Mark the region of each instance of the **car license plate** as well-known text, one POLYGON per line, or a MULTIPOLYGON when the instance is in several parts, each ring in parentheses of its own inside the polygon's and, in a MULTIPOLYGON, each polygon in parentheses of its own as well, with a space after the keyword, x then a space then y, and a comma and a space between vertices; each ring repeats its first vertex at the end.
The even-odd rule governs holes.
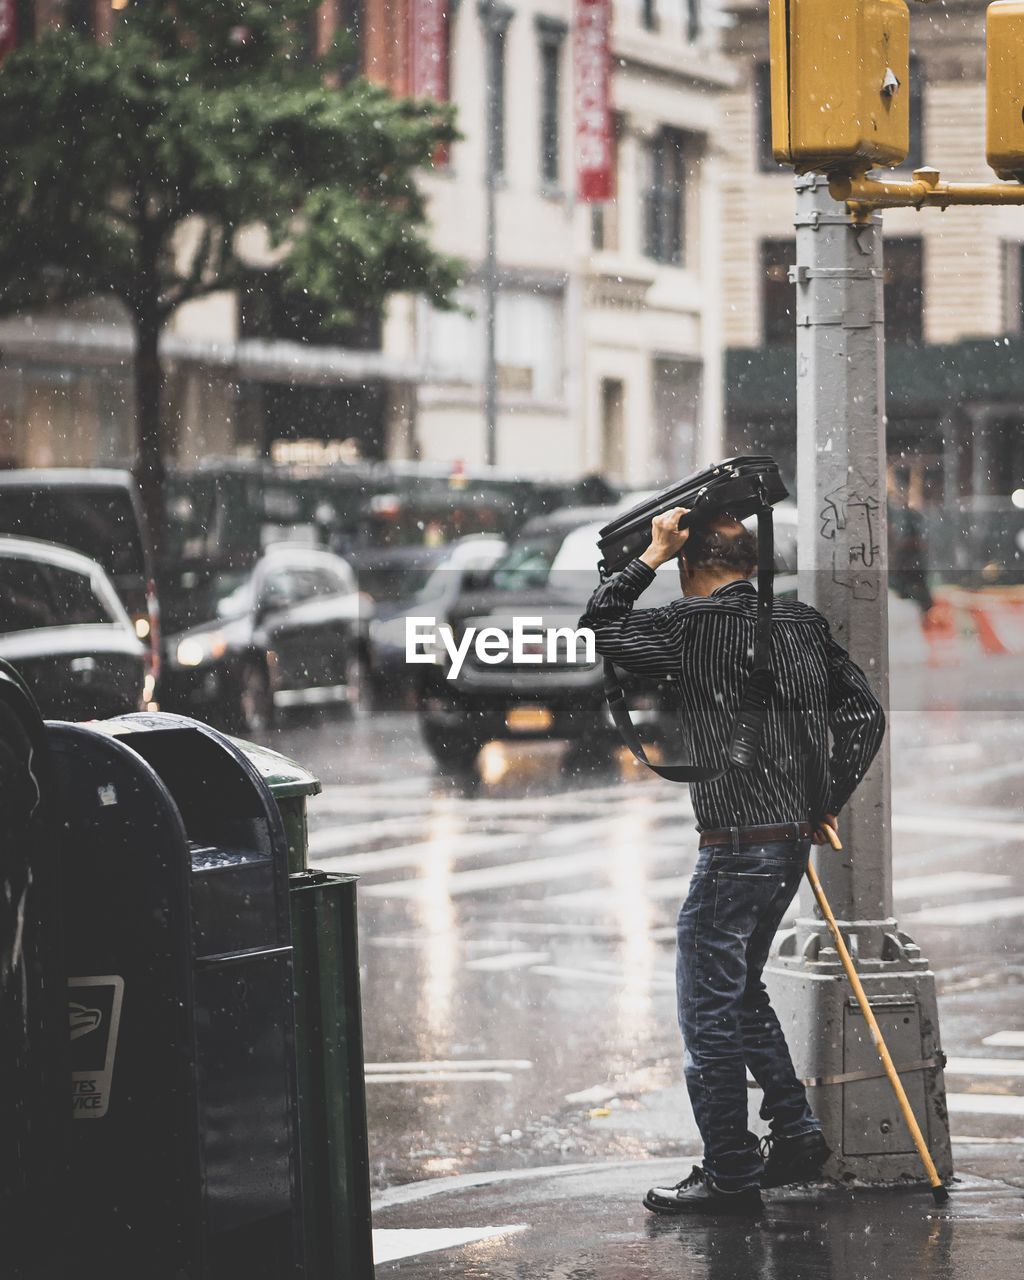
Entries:
POLYGON ((534 732, 548 729, 552 726, 554 719, 553 713, 550 708, 541 706, 521 706, 509 710, 506 716, 506 725, 509 730, 515 732, 534 732))

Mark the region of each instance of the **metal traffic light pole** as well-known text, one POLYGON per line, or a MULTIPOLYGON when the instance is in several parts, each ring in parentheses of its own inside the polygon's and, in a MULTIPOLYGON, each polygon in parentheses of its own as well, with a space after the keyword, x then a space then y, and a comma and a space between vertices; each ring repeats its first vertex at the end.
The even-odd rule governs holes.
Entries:
MULTIPOLYGON (((884 330, 881 219, 877 213, 856 217, 830 197, 827 177, 797 177, 796 250, 798 473, 800 595, 825 615, 837 640, 863 669, 885 709, 889 708, 886 534, 886 462, 884 424, 884 330)), ((799 1075, 810 1083, 810 1099, 834 1154, 825 1172, 872 1183, 921 1178, 917 1152, 880 1065, 864 1018, 844 979, 840 959, 823 918, 808 895, 802 896, 797 927, 781 938, 765 976, 787 1033, 799 1075)), ((892 910, 888 739, 840 820, 844 851, 820 850, 817 868, 919 1123, 942 1177, 952 1172, 933 975, 916 945, 899 929, 892 910)))

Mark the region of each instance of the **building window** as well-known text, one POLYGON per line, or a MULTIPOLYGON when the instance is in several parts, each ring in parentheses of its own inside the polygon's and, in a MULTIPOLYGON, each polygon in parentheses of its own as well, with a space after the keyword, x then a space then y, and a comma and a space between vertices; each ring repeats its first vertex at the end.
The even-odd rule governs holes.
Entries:
POLYGON ((653 361, 654 416, 655 420, 655 451, 662 478, 692 470, 697 464, 697 440, 701 409, 702 383, 702 366, 698 361, 665 357, 653 361))
POLYGON ((701 0, 686 0, 686 9, 685 13, 686 23, 686 37, 689 42, 694 43, 698 40, 702 32, 702 5, 701 0))
POLYGON ((618 206, 615 200, 603 203, 591 205, 591 219, 592 247, 598 251, 616 251, 619 246, 618 206))
POLYGON ((641 0, 641 10, 640 14, 642 27, 649 31, 657 31, 659 26, 659 21, 657 4, 657 0, 641 0))
POLYGON ((600 384, 601 444, 601 471, 607 477, 614 480, 622 480, 624 473, 624 454, 625 386, 621 379, 603 378, 600 384))
POLYGON ((540 85, 540 176, 543 189, 554 190, 559 188, 561 175, 560 132, 561 104, 561 69, 562 47, 567 28, 563 24, 539 15, 537 22, 539 41, 540 85))
POLYGON ((488 65, 487 69, 491 88, 488 121, 494 173, 499 177, 505 173, 506 148, 505 144, 506 122, 506 33, 513 12, 508 9, 500 9, 492 4, 482 2, 488 65))
POLYGON ((769 344, 795 341, 795 287, 789 280, 789 270, 795 259, 795 240, 791 238, 766 239, 761 242, 761 307, 763 343, 769 344))
POLYGON ((655 261, 672 265, 682 265, 684 260, 685 176, 685 135, 676 129, 666 128, 643 146, 643 250, 645 255, 655 261))
POLYGON ((909 89, 910 93, 909 118, 909 152, 906 160, 900 168, 912 170, 921 166, 924 162, 924 125, 923 121, 924 71, 922 60, 912 55, 909 61, 909 89))
POLYGON ((499 388, 503 394, 550 403, 561 401, 564 393, 564 317, 563 294, 559 291, 509 288, 499 292, 496 319, 496 348, 499 388))
MULTIPOLYGON (((496 319, 496 347, 498 384, 501 395, 517 399, 558 403, 564 396, 565 368, 564 293, 556 287, 527 288, 510 285, 498 291, 496 319)), ((460 310, 443 311, 427 307, 423 329, 425 363, 437 381, 479 382, 483 379, 484 359, 483 329, 480 320, 483 299, 479 286, 467 286, 456 295, 460 310)))
POLYGON ((885 329, 887 341, 906 344, 920 344, 923 340, 923 241, 920 237, 886 238, 884 249, 884 285, 885 329))
POLYGON ((1019 334, 1024 332, 1024 291, 1021 286, 1024 281, 1024 245, 1016 241, 1010 241, 1003 244, 1003 277, 1004 331, 1008 334, 1019 334))
POLYGON ((753 85, 754 95, 753 107, 754 113, 754 140, 758 169, 763 172, 777 172, 781 169, 779 163, 774 157, 772 150, 770 66, 766 61, 755 65, 753 85))

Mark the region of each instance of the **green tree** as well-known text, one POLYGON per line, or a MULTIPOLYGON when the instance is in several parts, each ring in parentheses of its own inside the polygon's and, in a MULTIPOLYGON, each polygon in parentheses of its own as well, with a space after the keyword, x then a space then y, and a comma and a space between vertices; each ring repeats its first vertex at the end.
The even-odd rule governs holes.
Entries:
POLYGON ((10 56, 0 69, 0 310, 19 311, 102 294, 120 297, 130 314, 136 338, 137 475, 157 543, 163 530, 160 331, 177 306, 251 280, 244 233, 262 225, 272 253, 277 286, 291 298, 307 299, 312 322, 329 329, 376 310, 393 291, 421 292, 444 305, 457 281, 457 264, 433 252, 427 240, 425 206, 414 176, 455 133, 448 108, 397 99, 363 79, 346 75, 343 46, 316 60, 307 47, 314 0, 179 0, 173 5, 136 0, 123 13, 110 44, 97 43, 65 30, 50 32, 10 56))

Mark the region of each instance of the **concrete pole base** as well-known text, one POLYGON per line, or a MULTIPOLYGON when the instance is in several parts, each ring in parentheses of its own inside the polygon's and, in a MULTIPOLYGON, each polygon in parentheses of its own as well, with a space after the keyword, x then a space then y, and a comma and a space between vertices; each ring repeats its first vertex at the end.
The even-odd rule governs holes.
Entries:
MULTIPOLYGON (((795 929, 781 935, 763 976, 787 1038, 798 1076, 808 1083, 808 1098, 834 1154, 823 1171, 828 1178, 874 1184, 925 1180, 921 1163, 836 952, 822 920, 800 920, 795 929)), ((872 1008, 941 1177, 953 1174, 933 973, 910 938, 899 931, 894 920, 841 923, 872 1008)))

